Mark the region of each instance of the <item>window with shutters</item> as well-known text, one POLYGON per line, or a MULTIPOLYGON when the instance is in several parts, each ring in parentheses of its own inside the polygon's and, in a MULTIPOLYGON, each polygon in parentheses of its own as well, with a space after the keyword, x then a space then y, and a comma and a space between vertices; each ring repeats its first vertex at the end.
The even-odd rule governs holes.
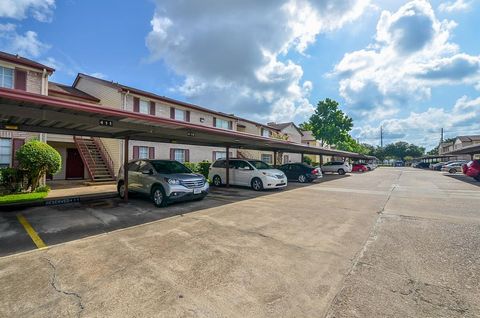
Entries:
POLYGON ((186 111, 184 110, 179 109, 175 109, 175 119, 178 120, 182 121, 186 121, 186 111))
POLYGON ((148 101, 144 100, 140 100, 139 103, 139 112, 145 114, 149 114, 150 112, 150 105, 148 101))
POLYGON ((213 151, 213 159, 214 161, 217 160, 224 158, 226 158, 226 152, 220 151, 213 151))
POLYGON ((225 129, 231 129, 230 124, 231 126, 230 121, 229 121, 222 119, 217 118, 215 122, 215 127, 225 129))
POLYGON ((184 149, 174 149, 173 153, 174 157, 173 159, 182 163, 186 162, 186 150, 184 149))
POLYGON ((0 87, 11 88, 15 87, 14 86, 14 82, 13 78, 14 70, 10 68, 2 67, 0 65, 0 87))
POLYGON ((11 139, 0 138, 0 168, 8 167, 10 166, 10 162, 12 155, 12 144, 11 139))
POLYGON ((148 159, 149 157, 149 147, 144 146, 140 146, 139 149, 139 154, 138 158, 141 159, 148 159))

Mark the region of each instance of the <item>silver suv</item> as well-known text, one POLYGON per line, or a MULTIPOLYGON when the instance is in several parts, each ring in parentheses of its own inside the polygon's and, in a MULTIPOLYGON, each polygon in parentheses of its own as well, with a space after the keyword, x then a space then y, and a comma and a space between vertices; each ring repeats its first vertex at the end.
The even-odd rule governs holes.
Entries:
MULTIPOLYGON (((141 159, 128 162, 128 180, 129 192, 138 193, 149 196, 157 207, 165 207, 169 202, 202 199, 208 194, 209 188, 209 184, 203 175, 194 173, 178 161, 168 160, 153 160, 141 159)), ((124 167, 122 166, 119 171, 117 189, 120 197, 123 198, 125 194, 124 173, 124 167)))

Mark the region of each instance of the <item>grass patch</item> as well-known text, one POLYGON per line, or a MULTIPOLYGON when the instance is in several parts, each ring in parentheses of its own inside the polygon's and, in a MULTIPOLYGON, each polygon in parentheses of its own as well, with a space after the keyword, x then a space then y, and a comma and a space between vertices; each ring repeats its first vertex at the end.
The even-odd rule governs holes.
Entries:
POLYGON ((16 203, 34 201, 42 199, 46 197, 48 193, 49 192, 34 192, 32 193, 26 193, 12 194, 1 196, 0 197, 0 204, 5 204, 16 203))

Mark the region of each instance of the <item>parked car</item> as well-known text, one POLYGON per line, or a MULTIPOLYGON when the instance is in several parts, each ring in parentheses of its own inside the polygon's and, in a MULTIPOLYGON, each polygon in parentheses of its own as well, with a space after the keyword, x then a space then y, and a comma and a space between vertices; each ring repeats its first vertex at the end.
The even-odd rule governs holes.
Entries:
POLYGON ((322 173, 329 172, 333 173, 337 173, 340 175, 344 175, 344 174, 352 171, 352 167, 351 166, 348 162, 338 161, 330 161, 332 162, 328 162, 321 166, 321 169, 322 173))
POLYGON ((278 169, 282 171, 286 176, 288 180, 294 180, 300 182, 300 183, 311 182, 318 178, 322 178, 323 176, 320 168, 315 168, 304 163, 290 163, 281 165, 278 169))
MULTIPOLYGON (((195 174, 180 162, 171 160, 153 160, 141 159, 128 162, 128 188, 129 192, 142 194, 150 197, 157 208, 166 206, 169 202, 202 199, 208 194, 209 189, 209 185, 205 177, 199 174, 195 174)), ((121 198, 125 197, 124 166, 119 169, 118 177, 117 190, 121 198)))
POLYGON ((456 161, 448 163, 442 166, 441 171, 448 172, 452 174, 463 171, 462 170, 462 166, 468 162, 464 160, 465 161, 456 161))
POLYGON ((371 171, 377 168, 377 164, 373 163, 373 162, 364 164, 367 168, 370 172, 371 171))
POLYGON ((400 160, 398 160, 394 162, 394 167, 404 167, 405 165, 404 161, 400 160))
POLYGON ((419 163, 415 163, 414 167, 417 168, 425 169, 429 168, 429 163, 425 162, 417 162, 419 163))
MULTIPOLYGON (((245 186, 249 186, 256 191, 259 191, 265 189, 282 188, 287 186, 287 177, 281 170, 273 169, 266 163, 260 160, 240 159, 233 158, 229 160, 229 183, 232 185, 245 186)), ((226 160, 221 159, 214 162, 209 169, 209 178, 216 187, 226 183, 226 160)))
POLYGON ((432 164, 428 167, 432 170, 435 170, 440 171, 442 167, 443 166, 449 163, 447 162, 439 162, 437 163, 432 164))
POLYGON ((368 167, 366 165, 359 163, 354 163, 352 167, 352 172, 364 172, 369 171, 368 167))
POLYGON ((480 181, 480 160, 473 160, 462 166, 463 172, 465 174, 468 176, 473 177, 475 180, 480 181))

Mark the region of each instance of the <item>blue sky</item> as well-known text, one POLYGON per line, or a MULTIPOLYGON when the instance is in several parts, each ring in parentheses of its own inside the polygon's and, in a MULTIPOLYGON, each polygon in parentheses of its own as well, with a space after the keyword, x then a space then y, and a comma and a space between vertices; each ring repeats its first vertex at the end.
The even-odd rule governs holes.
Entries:
POLYGON ((51 80, 71 84, 79 71, 259 121, 292 121, 299 123, 308 118, 317 102, 327 97, 338 100, 343 110, 354 119, 355 127, 352 134, 363 142, 379 144, 379 127, 384 126, 386 142, 401 140, 417 143, 429 148, 438 143, 442 126, 447 138, 462 134, 480 134, 480 43, 477 32, 480 9, 480 0, 412 1, 327 0, 201 1, 109 1, 4 0, 0 4, 0 50, 17 53, 53 66, 57 70, 51 80))

